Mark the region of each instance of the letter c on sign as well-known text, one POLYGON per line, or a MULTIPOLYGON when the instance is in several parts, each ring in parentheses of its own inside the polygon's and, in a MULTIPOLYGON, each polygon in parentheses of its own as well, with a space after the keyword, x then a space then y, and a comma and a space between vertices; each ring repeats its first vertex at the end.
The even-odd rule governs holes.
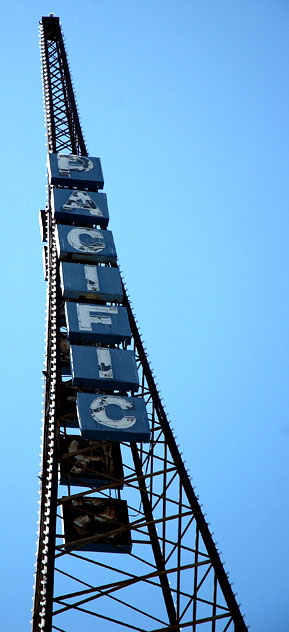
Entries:
POLYGON ((90 411, 92 418, 97 422, 108 427, 115 429, 122 429, 132 427, 136 422, 136 418, 133 416, 125 415, 123 411, 135 408, 133 404, 123 397, 115 396, 102 396, 94 399, 91 404, 90 411), (111 410, 107 408, 111 406, 111 410))
POLYGON ((97 230, 88 228, 77 227, 70 230, 67 235, 67 239, 70 246, 76 250, 87 252, 98 252, 102 251, 105 247, 104 238, 101 232, 97 230))

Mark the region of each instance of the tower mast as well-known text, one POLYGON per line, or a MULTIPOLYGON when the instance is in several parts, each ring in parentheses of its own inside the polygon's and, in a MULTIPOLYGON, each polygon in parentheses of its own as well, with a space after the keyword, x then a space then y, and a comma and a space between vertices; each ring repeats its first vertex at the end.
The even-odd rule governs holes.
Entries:
POLYGON ((196 632, 246 632, 246 626, 165 413, 118 266, 112 235, 107 229, 108 217, 100 160, 88 155, 79 119, 59 18, 51 16, 42 18, 40 29, 48 151, 48 204, 41 217, 44 246, 44 265, 47 284, 47 337, 40 517, 32 632, 94 630, 98 624, 104 630, 151 632, 178 631, 189 628, 196 632))

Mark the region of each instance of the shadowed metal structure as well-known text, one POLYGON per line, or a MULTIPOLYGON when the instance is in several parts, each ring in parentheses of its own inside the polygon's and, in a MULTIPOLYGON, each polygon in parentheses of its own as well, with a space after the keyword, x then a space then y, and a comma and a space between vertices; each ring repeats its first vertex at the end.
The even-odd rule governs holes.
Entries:
MULTIPOLYGON (((48 207, 41 213, 45 248, 45 275, 47 279, 47 352, 46 356, 40 518, 32 631, 89 632, 96 629, 104 631, 172 632, 187 628, 195 632, 246 632, 246 626, 181 456, 159 395, 124 285, 122 303, 127 310, 132 340, 106 346, 106 351, 113 349, 134 350, 139 380, 139 391, 114 391, 117 397, 135 396, 145 401, 151 432, 150 442, 120 441, 111 449, 105 442, 98 442, 98 450, 119 449, 119 456, 114 456, 114 467, 107 468, 105 477, 100 467, 100 456, 92 456, 92 442, 80 443, 81 436, 75 424, 77 392, 98 396, 111 392, 101 388, 73 388, 68 350, 69 345, 60 274, 61 265, 57 248, 57 221, 51 209, 55 186, 50 181, 48 207), (100 530, 90 531, 85 529, 84 519, 75 518, 73 513, 81 504, 86 507, 86 522, 96 519, 95 508, 101 506, 101 522, 109 545, 103 546, 104 536, 100 530), (124 507, 128 508, 126 519, 112 514, 104 507, 124 507), (63 536, 63 523, 76 525, 73 537, 63 536), (86 479, 77 480, 77 476, 86 468, 86 479)), ((40 27, 48 149, 51 154, 88 155, 79 120, 59 19, 52 16, 42 18, 40 27)), ((93 305, 111 308, 118 301, 94 298, 93 305)), ((114 262, 101 265, 118 268, 114 262)), ((88 297, 82 296, 79 302, 85 304, 88 297)))

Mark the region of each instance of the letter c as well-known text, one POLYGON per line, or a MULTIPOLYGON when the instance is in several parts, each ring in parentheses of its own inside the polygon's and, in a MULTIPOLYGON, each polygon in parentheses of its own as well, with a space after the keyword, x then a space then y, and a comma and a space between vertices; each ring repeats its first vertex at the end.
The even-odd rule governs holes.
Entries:
POLYGON ((136 422, 136 417, 123 414, 123 411, 134 408, 133 404, 123 397, 115 396, 101 396, 103 397, 98 397, 93 400, 90 407, 90 412, 92 417, 96 422, 114 429, 120 429, 132 427, 136 422), (107 408, 110 405, 114 405, 119 409, 116 416, 122 415, 117 419, 110 417, 107 408))
POLYGON ((101 232, 95 229, 86 228, 82 227, 75 227, 68 232, 67 237, 68 242, 75 250, 87 252, 97 252, 102 251, 105 247, 104 238, 101 232))

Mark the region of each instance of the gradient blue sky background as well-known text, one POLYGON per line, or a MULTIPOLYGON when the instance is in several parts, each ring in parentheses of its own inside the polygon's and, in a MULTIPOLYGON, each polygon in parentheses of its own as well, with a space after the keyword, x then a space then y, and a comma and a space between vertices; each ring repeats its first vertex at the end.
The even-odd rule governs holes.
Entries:
POLYGON ((289 632, 289 539, 288 303, 288 36, 289 4, 284 0, 138 0, 26 1, 14 0, 1 11, 1 113, 2 235, 1 260, 2 292, 2 393, 1 560, 4 566, 1 619, 4 632, 29 631, 36 532, 45 288, 42 276, 38 213, 45 203, 46 157, 38 43, 38 20, 52 11, 61 18, 85 136, 91 155, 101 156, 113 232, 123 272, 166 406, 199 495, 249 625, 253 632, 289 632))

